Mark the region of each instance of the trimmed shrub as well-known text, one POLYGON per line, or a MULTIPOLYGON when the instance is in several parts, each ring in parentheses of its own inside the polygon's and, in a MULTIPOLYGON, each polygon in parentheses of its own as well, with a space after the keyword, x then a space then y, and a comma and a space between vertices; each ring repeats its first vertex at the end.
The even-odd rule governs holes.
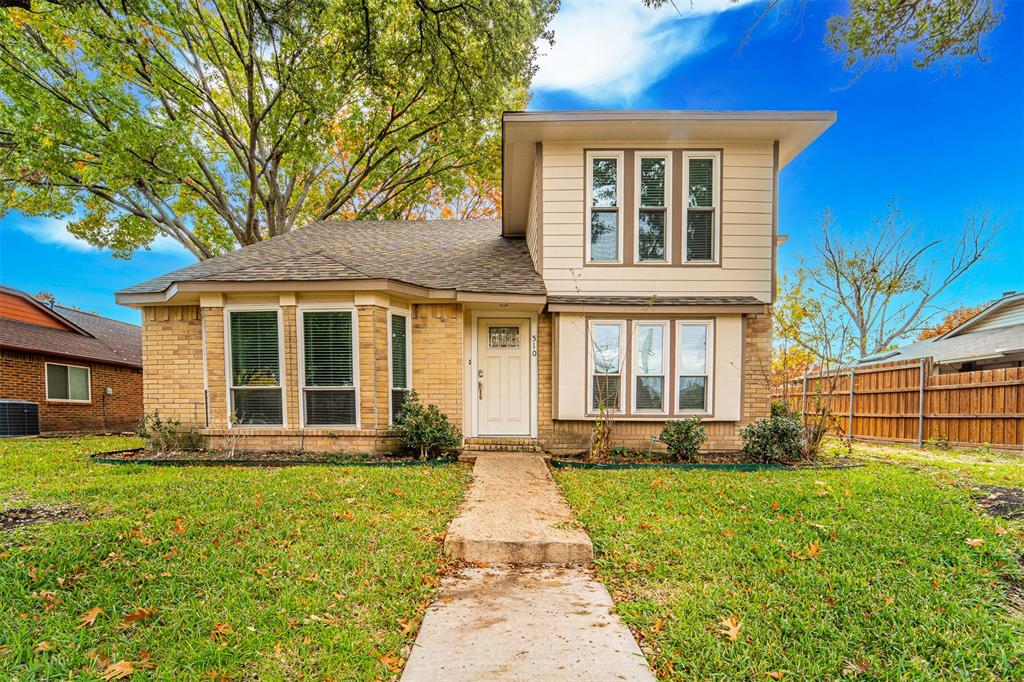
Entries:
POLYGON ((414 391, 410 391, 403 405, 399 419, 395 426, 401 444, 404 448, 416 452, 421 460, 435 459, 458 450, 461 444, 461 431, 449 421, 446 415, 441 412, 437 406, 432 404, 423 405, 414 391))
POLYGON ((805 444, 803 427, 799 420, 785 416, 774 416, 747 425, 741 428, 739 432, 743 442, 743 451, 751 461, 762 463, 787 463, 799 460, 805 444))
POLYGON ((698 456, 700 447, 708 440, 700 417, 690 417, 684 419, 667 421, 658 439, 668 446, 669 457, 675 462, 691 462, 698 456))

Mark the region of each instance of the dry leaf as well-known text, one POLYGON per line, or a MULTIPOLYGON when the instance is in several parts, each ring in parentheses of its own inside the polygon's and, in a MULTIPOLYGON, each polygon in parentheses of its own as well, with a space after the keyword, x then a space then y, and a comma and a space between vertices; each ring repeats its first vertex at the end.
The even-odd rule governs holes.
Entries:
POLYGON ((403 636, 409 635, 414 631, 415 627, 414 623, 410 619, 404 618, 399 618, 398 623, 401 627, 403 636))
POLYGON ((785 673, 782 671, 774 671, 766 673, 767 677, 773 680, 783 680, 785 673))
POLYGON ((138 609, 134 612, 125 615, 122 620, 126 623, 134 623, 150 619, 156 614, 157 609, 153 608, 143 608, 138 609))
POLYGON ((736 641, 742 626, 742 622, 737 615, 732 615, 720 621, 719 625, 721 626, 718 632, 723 636, 730 641, 736 641))
POLYGON ((640 528, 646 530, 650 530, 652 527, 652 525, 648 523, 644 522, 641 522, 638 524, 640 528))
POLYGON ((4 646, 0 646, 0 657, 6 656, 6 654, 10 652, 10 647, 4 646))
POLYGON ((996 527, 994 531, 998 536, 1003 536, 1007 534, 1007 530, 1005 528, 1001 527, 996 527))
POLYGON ((868 671, 871 666, 867 661, 857 660, 859 661, 847 661, 843 669, 843 674, 848 676, 853 675, 859 675, 868 671))
POLYGON ((819 543, 816 541, 811 543, 807 548, 807 555, 809 558, 813 558, 817 556, 819 552, 820 547, 819 543))
POLYGON ((180 516, 174 519, 174 532, 179 535, 184 535, 187 529, 187 527, 180 516))
POLYGON ((94 624, 98 616, 104 612, 102 608, 96 607, 85 612, 79 619, 79 627, 86 627, 94 624))
POLYGON ((736 533, 735 530, 730 529, 726 529, 722 534, 724 537, 729 538, 733 537, 736 533))
POLYGON ((124 660, 112 664, 107 667, 102 674, 102 679, 106 681, 121 679, 131 676, 135 671, 135 667, 132 661, 124 660))
POLYGON ((34 649, 34 653, 39 653, 51 650, 55 647, 51 642, 43 640, 39 642, 34 649))
POLYGON ((780 503, 776 500, 771 503, 771 508, 773 512, 777 512, 780 506, 780 503))
POLYGON ((386 654, 380 658, 380 660, 390 672, 398 672, 402 670, 403 662, 401 658, 390 654, 386 654))
POLYGON ((965 540, 965 544, 975 548, 981 547, 984 543, 984 539, 974 539, 970 538, 965 540))
POLYGON ((651 631, 656 634, 660 632, 663 628, 664 624, 664 618, 660 618, 652 625, 651 631))
POLYGON ((215 626, 210 635, 211 641, 222 643, 226 641, 228 635, 232 633, 233 629, 231 625, 227 623, 217 623, 215 626))

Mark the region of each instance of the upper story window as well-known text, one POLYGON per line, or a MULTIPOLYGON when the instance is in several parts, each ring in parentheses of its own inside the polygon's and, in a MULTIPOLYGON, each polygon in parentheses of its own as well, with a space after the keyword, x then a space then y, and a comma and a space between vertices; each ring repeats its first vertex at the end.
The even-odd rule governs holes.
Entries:
POLYGON ((718 260, 719 193, 720 152, 684 152, 683 159, 686 176, 684 188, 687 194, 686 219, 684 228, 685 236, 684 240, 685 246, 684 261, 689 262, 714 262, 718 260))
POLYGON ((587 261, 595 263, 621 263, 622 237, 621 231, 622 215, 622 180, 623 152, 588 152, 587 157, 587 196, 588 222, 587 261))
POLYGON ((90 402, 91 398, 90 383, 90 371, 89 367, 52 363, 45 363, 46 397, 47 401, 90 402))
POLYGON ((671 154, 667 152, 650 153, 641 151, 636 157, 636 211, 635 262, 667 262, 669 251, 669 235, 671 222, 669 212, 671 180, 671 154))
POLYGON ((279 314, 277 310, 236 310, 229 312, 229 330, 230 365, 229 380, 232 424, 283 426, 283 400, 279 314))
POLYGON ((356 426, 357 405, 353 312, 349 310, 308 310, 302 312, 302 394, 304 410, 304 424, 310 426, 356 426))

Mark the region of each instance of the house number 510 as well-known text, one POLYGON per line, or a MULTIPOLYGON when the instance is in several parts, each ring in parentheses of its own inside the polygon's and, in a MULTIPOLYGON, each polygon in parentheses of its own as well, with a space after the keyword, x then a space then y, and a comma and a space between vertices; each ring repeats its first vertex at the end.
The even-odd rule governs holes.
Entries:
POLYGON ((531 355, 536 358, 537 355, 537 336, 532 334, 531 339, 531 355))

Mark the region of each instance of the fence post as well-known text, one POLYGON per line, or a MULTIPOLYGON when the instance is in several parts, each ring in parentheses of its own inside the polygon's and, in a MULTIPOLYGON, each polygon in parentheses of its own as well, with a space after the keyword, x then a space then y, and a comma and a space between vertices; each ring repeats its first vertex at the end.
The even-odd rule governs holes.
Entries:
POLYGON ((917 444, 919 448, 923 446, 923 428, 924 410, 925 388, 925 360, 922 358, 919 365, 919 398, 918 433, 917 444))
POLYGON ((802 421, 805 421, 805 413, 807 393, 807 382, 808 376, 805 372, 803 379, 802 392, 801 405, 801 409, 800 413, 802 421))
POLYGON ((850 368, 849 379, 850 384, 849 391, 849 408, 848 431, 848 442, 852 441, 853 435, 854 413, 854 395, 855 373, 855 369, 850 368))

